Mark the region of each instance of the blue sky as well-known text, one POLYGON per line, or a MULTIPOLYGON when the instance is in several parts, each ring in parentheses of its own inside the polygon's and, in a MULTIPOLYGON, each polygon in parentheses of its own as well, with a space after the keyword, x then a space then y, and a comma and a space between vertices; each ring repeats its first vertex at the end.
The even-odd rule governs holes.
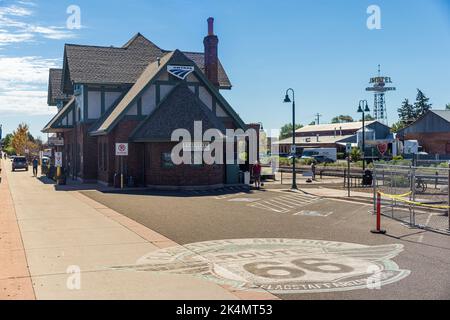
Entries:
POLYGON ((206 19, 212 15, 216 20, 215 30, 220 40, 219 54, 234 86, 232 90, 223 94, 246 122, 263 122, 266 128, 277 128, 290 121, 291 113, 290 106, 282 103, 285 91, 289 87, 296 89, 298 122, 307 124, 313 121, 316 113, 322 114, 321 122, 328 122, 337 114, 349 114, 356 118, 356 106, 361 98, 372 101, 372 96, 365 92, 370 77, 376 75, 377 65, 381 63, 383 73, 392 78, 398 91, 388 94, 387 101, 390 124, 398 120, 396 110, 404 98, 415 99, 416 88, 420 88, 430 97, 435 109, 442 109, 450 100, 450 0, 341 0, 288 0, 284 1, 250 0, 168 0, 90 1, 80 0, 62 1, 24 0, 20 1, 0 0, 0 121, 5 133, 12 131, 21 120, 30 124, 33 135, 43 135, 40 131, 56 110, 46 106, 47 68, 61 65, 64 43, 107 45, 121 46, 138 31, 162 48, 195 51, 203 51, 203 38, 206 33, 206 19), (66 29, 67 9, 72 4, 80 6, 82 27, 79 31, 66 29), (369 5, 378 5, 381 10, 381 30, 369 30, 365 24, 369 16, 366 11, 369 5))

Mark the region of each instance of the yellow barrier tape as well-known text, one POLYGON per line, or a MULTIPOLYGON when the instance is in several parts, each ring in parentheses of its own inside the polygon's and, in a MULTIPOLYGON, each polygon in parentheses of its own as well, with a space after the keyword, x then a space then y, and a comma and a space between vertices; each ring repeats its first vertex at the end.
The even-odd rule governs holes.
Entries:
POLYGON ((402 198, 409 195, 413 192, 409 192, 405 194, 399 195, 392 195, 381 192, 378 192, 382 195, 389 198, 402 202, 419 206, 423 207, 441 209, 450 209, 450 206, 436 205, 426 204, 419 202, 418 202, 405 199, 402 198))
POLYGON ((412 191, 409 192, 404 194, 396 195, 388 194, 378 191, 382 195, 393 198, 402 198, 408 196, 412 194, 412 191))

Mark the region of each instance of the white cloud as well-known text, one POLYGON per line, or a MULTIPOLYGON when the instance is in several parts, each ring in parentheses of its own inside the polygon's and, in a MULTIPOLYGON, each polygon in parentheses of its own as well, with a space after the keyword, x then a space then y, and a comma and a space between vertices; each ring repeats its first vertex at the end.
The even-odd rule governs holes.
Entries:
POLYGON ((0 74, 0 114, 17 115, 47 115, 54 114, 55 108, 47 106, 47 88, 49 72, 49 68, 53 68, 58 67, 57 60, 31 56, 25 57, 12 57, 0 56, 0 70, 3 70, 0 74))
POLYGON ((26 116, 45 115, 51 115, 55 114, 56 108, 47 106, 47 91, 12 91, 0 95, 0 113, 4 115, 22 115, 26 116))
POLYGON ((22 33, 16 34, 5 32, 1 32, 0 30, 0 46, 4 46, 11 43, 17 43, 24 42, 32 40, 34 36, 32 34, 28 33, 22 33))
POLYGON ((75 37, 75 34, 60 27, 50 26, 51 27, 34 26, 30 26, 27 30, 30 32, 39 34, 46 38, 50 39, 59 40, 73 38, 75 37))
POLYGON ((28 16, 32 15, 32 11, 26 8, 15 5, 11 5, 13 6, 5 7, 0 7, 0 16, 6 16, 8 15, 20 17, 28 16))
POLYGON ((4 46, 9 44, 23 42, 29 42, 34 40, 38 36, 49 39, 58 40, 74 38, 75 37, 75 33, 62 27, 52 26, 44 26, 27 21, 33 16, 33 11, 29 7, 35 6, 34 2, 18 1, 16 5, 0 7, 0 46, 4 46))

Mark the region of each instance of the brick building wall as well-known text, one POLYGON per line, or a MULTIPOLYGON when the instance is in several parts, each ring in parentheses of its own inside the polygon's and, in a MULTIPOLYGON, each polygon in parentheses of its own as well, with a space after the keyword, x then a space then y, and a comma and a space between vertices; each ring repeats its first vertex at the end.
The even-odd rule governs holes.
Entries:
POLYGON ((418 140, 420 145, 422 146, 424 151, 430 154, 437 154, 441 155, 450 154, 450 132, 442 132, 440 133, 406 133, 404 136, 404 140, 418 140))
POLYGON ((170 153, 175 145, 175 143, 146 143, 145 146, 145 163, 146 167, 145 176, 146 184, 156 186, 191 186, 214 185, 225 184, 225 167, 222 165, 216 165, 212 166, 206 165, 197 166, 193 165, 181 165, 168 168, 163 167, 162 153, 170 153))
POLYGON ((129 143, 129 156, 123 158, 123 160, 115 156, 115 143, 128 143, 129 136, 140 122, 137 120, 129 120, 125 119, 118 124, 113 131, 107 135, 98 137, 98 139, 96 147, 98 156, 96 165, 98 169, 98 180, 104 183, 111 185, 114 183, 114 175, 121 172, 121 164, 123 163, 124 174, 133 177, 137 184, 143 184, 143 150, 143 146, 133 143, 129 143), (104 156, 107 160, 102 160, 104 156))

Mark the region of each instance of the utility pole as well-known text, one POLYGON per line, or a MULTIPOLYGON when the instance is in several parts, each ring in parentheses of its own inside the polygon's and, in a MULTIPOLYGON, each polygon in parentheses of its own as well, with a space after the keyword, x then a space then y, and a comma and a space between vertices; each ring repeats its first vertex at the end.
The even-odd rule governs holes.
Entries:
POLYGON ((323 116, 321 114, 317 113, 316 116, 316 125, 320 125, 320 118, 323 116))

